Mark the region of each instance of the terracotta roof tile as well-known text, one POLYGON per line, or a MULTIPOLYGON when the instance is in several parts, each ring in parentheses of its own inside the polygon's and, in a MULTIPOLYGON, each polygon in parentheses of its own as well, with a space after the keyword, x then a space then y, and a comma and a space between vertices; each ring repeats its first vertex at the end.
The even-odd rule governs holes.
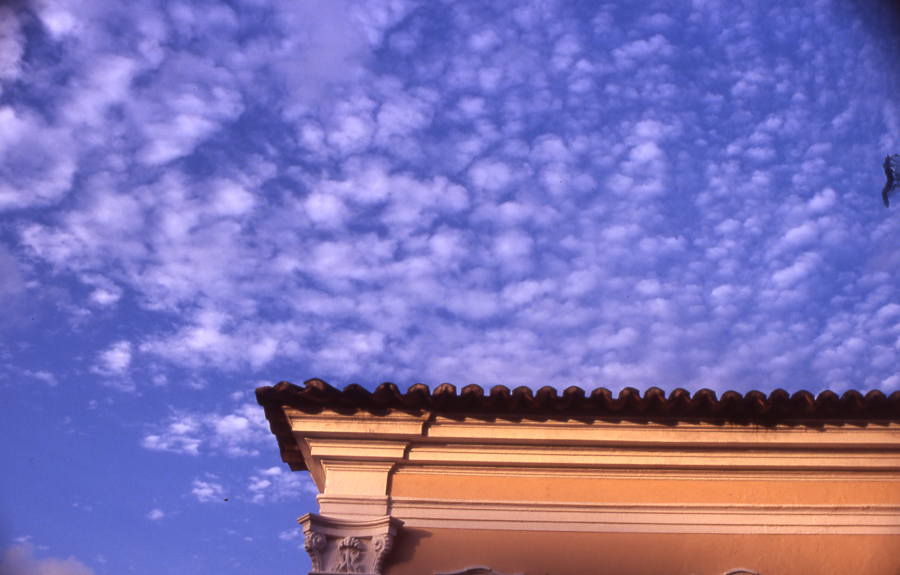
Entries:
POLYGON ((502 384, 486 390, 477 385, 468 385, 459 390, 452 384, 442 383, 432 390, 422 384, 412 385, 404 394, 394 383, 383 383, 371 391, 357 384, 351 384, 340 390, 319 379, 310 379, 302 387, 286 382, 256 389, 257 401, 265 407, 290 406, 299 410, 315 412, 325 408, 351 413, 360 410, 376 412, 390 409, 500 415, 557 414, 565 413, 573 416, 708 419, 766 422, 813 419, 840 420, 900 419, 900 390, 888 396, 877 390, 862 394, 854 390, 839 395, 831 391, 823 391, 816 396, 804 390, 791 394, 779 388, 768 394, 755 390, 744 393, 727 391, 718 396, 713 390, 703 389, 692 393, 680 388, 667 393, 656 386, 643 392, 627 386, 616 395, 604 388, 596 388, 588 394, 581 388, 573 385, 560 393, 553 387, 545 386, 535 390, 522 386, 511 390, 502 384))

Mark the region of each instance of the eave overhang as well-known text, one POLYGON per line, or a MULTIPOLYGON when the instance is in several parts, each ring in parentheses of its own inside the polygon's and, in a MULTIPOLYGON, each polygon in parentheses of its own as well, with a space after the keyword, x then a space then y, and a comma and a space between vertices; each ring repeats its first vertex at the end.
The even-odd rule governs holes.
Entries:
MULTIPOLYGON (((679 388, 668 394, 655 386, 642 394, 635 388, 625 388, 616 395, 602 387, 588 392, 574 385, 561 392, 547 385, 535 391, 525 387, 494 386, 487 391, 478 385, 467 385, 459 391, 451 384, 441 384, 433 390, 422 384, 412 385, 404 394, 392 383, 382 383, 373 392, 353 383, 340 390, 319 379, 310 379, 302 387, 286 382, 256 389, 257 402, 264 407, 272 432, 276 435, 283 460, 294 470, 309 469, 318 475, 312 446, 347 439, 376 436, 383 444, 370 443, 374 459, 388 461, 396 458, 388 453, 414 441, 421 443, 448 441, 459 443, 476 442, 484 431, 464 422, 481 420, 491 423, 495 443, 523 443, 533 450, 542 444, 599 445, 614 443, 621 448, 629 445, 630 430, 640 430, 641 439, 630 443, 640 446, 649 443, 661 445, 677 441, 684 445, 727 444, 718 431, 753 428, 811 430, 829 428, 833 430, 886 426, 896 443, 896 422, 900 421, 900 391, 887 395, 877 390, 863 394, 852 390, 840 395, 828 390, 815 395, 803 390, 792 394, 780 389, 767 394, 757 391, 716 393, 706 388, 693 393, 679 388), (298 434, 316 441, 297 441, 298 434), (303 429, 298 431, 297 422, 303 419, 303 429)), ((866 448, 867 439, 857 434, 831 432, 830 447, 852 446, 856 449, 866 448)), ((775 442, 783 447, 801 447, 812 435, 785 433, 766 436, 764 444, 775 442)), ((751 444, 732 441, 737 449, 745 449, 751 444)), ((883 438, 868 448, 885 447, 883 438)), ((424 444, 417 453, 427 453, 424 444)))

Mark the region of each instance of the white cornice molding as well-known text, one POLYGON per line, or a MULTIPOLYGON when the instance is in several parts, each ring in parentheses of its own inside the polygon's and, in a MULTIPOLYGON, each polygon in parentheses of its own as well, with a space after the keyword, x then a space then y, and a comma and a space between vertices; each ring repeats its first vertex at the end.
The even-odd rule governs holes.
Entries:
POLYGON ((328 410, 315 413, 306 413, 297 409, 285 406, 284 411, 290 423, 292 431, 305 437, 324 436, 336 437, 367 436, 377 435, 382 438, 406 438, 421 437, 430 415, 426 413, 417 415, 396 411, 378 415, 361 412, 347 415, 328 410))
MULTIPOLYGON (((900 505, 790 505, 706 504, 630 504, 572 503, 567 504, 526 501, 505 502, 431 499, 392 497, 390 503, 390 514, 403 520, 409 528, 481 529, 488 530, 583 532, 720 533, 900 535, 900 505)), ((350 513, 352 507, 347 507, 343 512, 350 513)))
POLYGON ((526 418, 513 419, 473 417, 452 418, 438 416, 428 425, 427 436, 435 439, 483 442, 486 437, 505 442, 544 445, 564 444, 625 445, 659 445, 709 447, 740 444, 768 447, 785 446, 806 447, 811 446, 873 448, 896 446, 900 441, 900 423, 872 421, 863 425, 808 422, 808 425, 719 424, 715 423, 682 421, 665 422, 598 419, 586 420, 575 418, 530 420, 526 418))
POLYGON ((645 469, 628 467, 610 468, 548 467, 515 467, 500 465, 470 464, 430 464, 404 465, 397 468, 394 474, 435 475, 456 475, 487 476, 555 478, 616 479, 663 479, 668 480, 751 481, 765 480, 792 481, 856 481, 896 482, 900 490, 900 477, 896 472, 882 470, 834 469, 828 471, 803 469, 715 469, 693 468, 655 468, 645 469))
POLYGON ((754 448, 728 448, 682 449, 671 447, 638 449, 626 447, 594 446, 568 446, 564 448, 547 446, 491 444, 431 444, 411 445, 407 459, 412 464, 451 464, 535 467, 551 466, 560 467, 585 467, 677 468, 756 469, 840 470, 875 470, 900 471, 900 452, 895 444, 891 450, 878 451, 877 455, 867 450, 844 449, 840 450, 785 448, 768 449, 754 448))
POLYGON ((404 459, 405 451, 410 442, 405 441, 393 441, 374 439, 363 439, 355 438, 351 439, 311 437, 306 439, 311 457, 319 458, 371 461, 400 461, 404 459))
POLYGON ((320 489, 325 483, 320 463, 325 460, 346 460, 393 461, 407 468, 433 465, 460 466, 479 466, 537 469, 551 467, 591 470, 630 468, 646 470, 685 469, 815 471, 900 472, 900 423, 869 422, 863 425, 840 424, 764 426, 694 422, 671 423, 594 420, 587 422, 576 419, 512 420, 460 416, 455 419, 440 416, 430 419, 428 414, 413 415, 397 412, 378 415, 361 412, 349 416, 329 411, 309 414, 286 408, 295 438, 320 489))

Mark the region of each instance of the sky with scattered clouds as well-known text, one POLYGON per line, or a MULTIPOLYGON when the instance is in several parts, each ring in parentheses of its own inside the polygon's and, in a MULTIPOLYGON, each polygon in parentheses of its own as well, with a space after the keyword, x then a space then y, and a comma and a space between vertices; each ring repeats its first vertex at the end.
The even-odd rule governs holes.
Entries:
POLYGON ((318 376, 334 384, 427 383, 686 388, 836 391, 900 388, 900 216, 881 205, 882 158, 900 151, 900 18, 889 2, 854 0, 580 2, 358 1, 184 1, 22 0, 0 3, 0 365, 2 457, 12 468, 0 478, 0 566, 15 575, 304 572, 305 558, 292 521, 315 506, 310 478, 287 470, 252 396, 254 386, 318 376))

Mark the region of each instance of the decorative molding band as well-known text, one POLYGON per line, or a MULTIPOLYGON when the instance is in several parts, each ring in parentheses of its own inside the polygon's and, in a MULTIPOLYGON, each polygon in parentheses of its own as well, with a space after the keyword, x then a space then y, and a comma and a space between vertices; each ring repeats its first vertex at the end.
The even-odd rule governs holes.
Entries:
POLYGON ((410 464, 479 465, 521 467, 637 468, 644 469, 673 468, 714 469, 750 469, 895 471, 900 470, 900 451, 895 449, 874 451, 856 450, 828 450, 789 448, 780 449, 714 448, 701 449, 637 448, 603 446, 581 447, 568 446, 564 449, 549 446, 480 444, 452 444, 446 445, 412 444, 407 459, 410 464))
POLYGON ((811 480, 820 481, 887 481, 896 482, 900 490, 900 477, 895 472, 882 470, 867 471, 834 469, 828 471, 797 469, 792 470, 778 469, 713 469, 679 468, 662 469, 616 468, 602 468, 580 469, 576 467, 520 467, 454 464, 424 464, 415 466, 407 465, 398 467, 394 473, 398 475, 448 475, 556 478, 560 477, 596 479, 601 478, 628 479, 703 480, 731 481, 750 480, 806 481, 811 480))
POLYGON ((519 418, 483 420, 476 417, 454 418, 438 415, 426 430, 428 438, 449 441, 483 442, 487 437, 500 442, 541 445, 555 444, 574 445, 643 445, 683 447, 750 446, 757 448, 816 446, 822 448, 894 449, 900 439, 900 423, 869 421, 863 425, 824 424, 817 426, 780 425, 772 426, 744 425, 723 425, 712 423, 643 421, 639 423, 623 420, 607 421, 600 419, 586 421, 573 418, 532 420, 519 418))
POLYGON ((384 559, 390 551, 398 528, 403 522, 395 518, 388 516, 362 521, 357 521, 327 517, 309 512, 298 519, 304 534, 304 547, 311 559, 312 565, 309 575, 333 575, 349 573, 364 575, 380 575, 384 559))
MULTIPOLYGON (((621 505, 572 503, 567 504, 521 501, 514 502, 441 500, 395 497, 390 500, 390 515, 403 519, 405 526, 417 528, 441 528, 479 530, 550 531, 571 532, 698 533, 888 535, 900 535, 900 506, 758 505, 646 504, 621 505)), ((343 512, 350 513, 352 508, 346 507, 343 512)))
POLYGON ((320 512, 330 517, 341 519, 345 518, 380 517, 388 514, 389 500, 388 496, 331 496, 320 494, 316 496, 320 512))
POLYGON ((369 461, 399 461, 403 459, 408 442, 402 441, 390 441, 369 439, 365 440, 355 439, 337 439, 313 437, 305 438, 309 446, 311 456, 317 458, 341 459, 369 461))

